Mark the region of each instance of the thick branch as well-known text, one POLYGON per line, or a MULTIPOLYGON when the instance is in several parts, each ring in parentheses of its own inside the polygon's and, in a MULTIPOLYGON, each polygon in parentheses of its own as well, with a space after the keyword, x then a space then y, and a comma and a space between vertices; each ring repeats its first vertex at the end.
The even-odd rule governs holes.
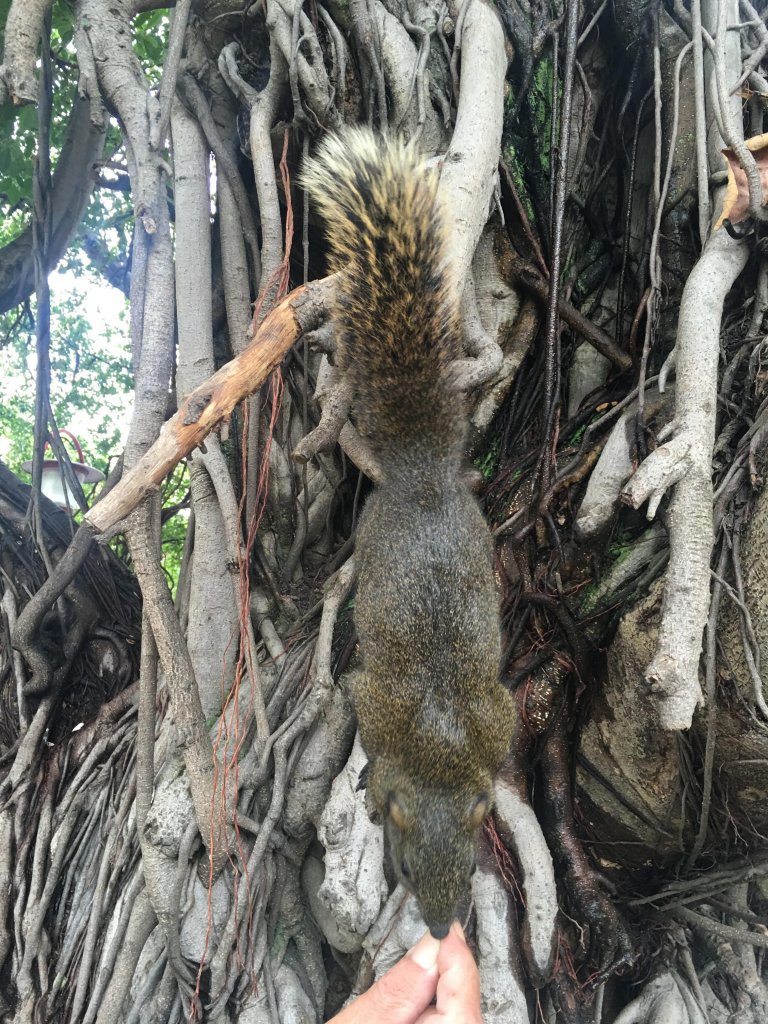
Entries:
POLYGON ((553 861, 532 806, 523 798, 522 789, 507 772, 495 782, 495 814, 501 833, 515 850, 522 870, 526 909, 521 938, 531 976, 535 984, 541 985, 549 978, 554 955, 558 906, 553 861))
POLYGON ((206 726, 193 666, 184 640, 168 586, 158 560, 150 509, 146 507, 137 511, 126 530, 136 571, 144 598, 144 606, 165 674, 172 715, 182 749, 199 826, 204 843, 220 857, 227 855, 223 845, 226 837, 220 832, 218 815, 221 781, 217 787, 212 742, 206 726))
MULTIPOLYGON (((91 116, 92 105, 88 99, 75 98, 64 144, 53 175, 51 197, 51 232, 47 255, 49 268, 53 268, 58 263, 79 223, 92 190, 94 179, 92 167, 101 158, 105 137, 105 126, 93 124, 91 116)), ((32 228, 31 224, 0 251, 0 313, 7 311, 27 299, 34 289, 34 263, 32 251, 32 228)))
POLYGON ((637 998, 623 1010, 615 1020, 615 1024, 643 1024, 643 1022, 662 1021, 666 1024, 703 1024, 705 1019, 680 977, 674 971, 659 976, 648 983, 637 998))
POLYGON ((472 895, 477 920, 476 929, 476 940, 481 979, 482 1007, 484 1024, 528 1024, 529 1016, 527 1011, 522 966, 516 941, 519 941, 515 909, 503 882, 498 873, 491 852, 481 847, 477 868, 472 878, 472 895))
MULTIPOLYGON (((723 229, 711 235, 685 286, 681 302, 677 340, 676 447, 686 447, 687 470, 676 485, 670 506, 670 556, 657 649, 645 676, 653 691, 659 695, 661 724, 667 729, 684 729, 690 726, 694 709, 701 699, 698 667, 710 597, 710 561, 713 538, 712 454, 715 428, 720 328, 724 299, 747 261, 747 244, 731 239, 723 229)), ((651 453, 646 463, 664 462, 672 443, 651 453)))
POLYGON ((473 71, 462 78, 455 130, 441 171, 440 186, 443 200, 452 217, 450 262, 460 294, 463 289, 476 247, 487 218, 499 161, 503 116, 504 86, 507 61, 503 29, 496 13, 481 0, 469 4, 462 36, 462 64, 473 71))
POLYGON ((37 102, 38 90, 35 74, 38 45, 40 40, 44 18, 52 5, 52 0, 14 0, 8 12, 4 31, 5 39, 3 63, 0 67, 0 105, 9 97, 15 106, 37 102))

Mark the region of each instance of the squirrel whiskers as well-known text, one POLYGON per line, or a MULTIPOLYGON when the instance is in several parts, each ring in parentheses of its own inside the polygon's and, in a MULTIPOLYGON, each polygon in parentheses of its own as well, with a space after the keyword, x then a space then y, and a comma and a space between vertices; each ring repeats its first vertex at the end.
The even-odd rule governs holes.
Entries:
POLYGON ((491 537, 461 465, 467 421, 462 399, 450 385, 448 367, 462 353, 458 301, 446 263, 446 227, 438 199, 436 173, 425 170, 419 157, 397 140, 378 137, 366 129, 353 129, 325 140, 302 174, 304 185, 326 220, 333 269, 342 271, 336 297, 337 360, 352 385, 354 420, 380 463, 383 479, 367 501, 359 522, 356 547, 359 578, 355 617, 364 662, 353 692, 363 746, 370 760, 367 788, 384 819, 391 859, 398 877, 416 894, 426 923, 437 938, 446 935, 472 871, 478 828, 492 804, 494 778, 508 749, 513 721, 511 697, 499 683, 500 631, 491 537))

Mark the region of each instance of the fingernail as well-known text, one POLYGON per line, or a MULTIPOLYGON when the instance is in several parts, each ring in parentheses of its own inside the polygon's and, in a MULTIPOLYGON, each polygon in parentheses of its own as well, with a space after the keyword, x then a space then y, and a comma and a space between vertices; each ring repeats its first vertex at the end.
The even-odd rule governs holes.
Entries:
POLYGON ((436 966, 438 956, 440 948, 440 944, 439 940, 434 939, 428 931, 410 951, 408 956, 421 967, 426 970, 430 970, 436 966))
POLYGON ((460 938, 466 942, 465 934, 461 924, 458 920, 455 920, 451 927, 451 931, 460 938))

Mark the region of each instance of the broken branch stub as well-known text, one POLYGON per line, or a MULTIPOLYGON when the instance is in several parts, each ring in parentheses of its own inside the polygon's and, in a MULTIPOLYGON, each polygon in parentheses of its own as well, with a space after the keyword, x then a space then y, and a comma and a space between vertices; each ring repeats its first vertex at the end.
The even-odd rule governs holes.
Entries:
POLYGON ((86 521, 100 533, 115 526, 150 493, 155 490, 178 462, 200 444, 213 429, 228 418, 238 403, 253 393, 280 362, 298 338, 324 318, 333 279, 327 278, 293 290, 271 313, 257 329, 252 341, 244 350, 186 397, 175 414, 163 427, 157 440, 126 476, 86 514, 86 521))

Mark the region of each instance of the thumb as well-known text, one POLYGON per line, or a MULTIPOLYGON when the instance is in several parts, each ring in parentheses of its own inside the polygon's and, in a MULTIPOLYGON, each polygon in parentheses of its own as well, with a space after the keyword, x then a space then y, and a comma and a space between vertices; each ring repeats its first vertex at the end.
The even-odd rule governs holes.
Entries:
POLYGON ((436 1007, 428 1009, 416 1024, 481 1024, 480 989, 480 978, 478 969, 458 922, 454 922, 448 936, 442 941, 438 962, 439 978, 436 993, 436 1007))
POLYGON ((333 1018, 329 1024, 414 1024, 435 996, 438 976, 437 959, 441 944, 427 932, 417 944, 392 968, 352 1003, 333 1018))

